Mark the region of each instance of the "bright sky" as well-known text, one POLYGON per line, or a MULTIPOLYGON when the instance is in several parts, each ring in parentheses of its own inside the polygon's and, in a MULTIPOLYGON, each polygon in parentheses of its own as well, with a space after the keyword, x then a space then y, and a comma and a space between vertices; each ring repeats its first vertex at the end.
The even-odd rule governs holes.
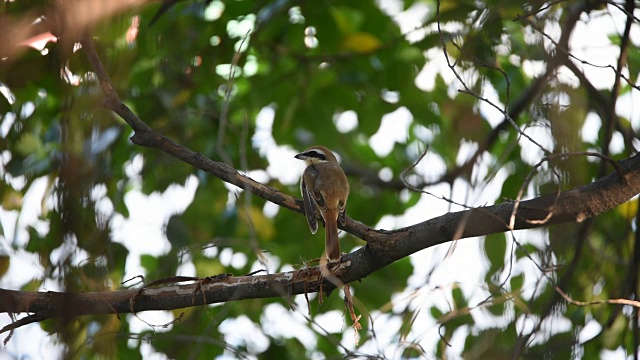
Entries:
MULTIPOLYGON (((438 327, 428 310, 434 304, 445 312, 449 307, 451 287, 459 286, 470 299, 470 304, 478 303, 487 296, 482 277, 487 267, 482 240, 476 238, 458 241, 452 254, 448 258, 449 244, 424 250, 410 257, 415 269, 404 292, 393 295, 393 309, 398 311, 407 306, 422 309, 407 341, 417 340, 431 354, 439 340, 438 327)), ((167 253, 171 246, 161 230, 171 215, 184 211, 193 199, 199 181, 191 176, 184 185, 173 185, 163 192, 145 196, 138 190, 129 191, 124 198, 131 215, 128 219, 116 214, 112 219, 113 239, 129 248, 125 279, 145 272, 138 261, 142 254, 159 255, 167 253)), ((30 225, 45 234, 49 225, 37 218, 42 210, 41 203, 47 187, 47 180, 43 178, 35 181, 25 197, 22 212, 0 210, 0 221, 4 228, 6 238, 0 238, 0 251, 11 252, 12 264, 7 275, 0 279, 0 288, 17 289, 32 278, 43 276, 37 257, 24 251, 12 252, 9 243, 24 244, 27 240, 26 226, 30 225)), ((230 345, 246 344, 249 349, 264 350, 269 343, 256 327, 271 336, 287 338, 296 337, 309 349, 316 347, 315 339, 302 312, 291 312, 282 304, 270 304, 264 311, 261 324, 255 325, 245 317, 224 320, 220 327, 230 345)), ((296 184, 305 166, 293 157, 299 149, 278 146, 271 135, 274 114, 273 109, 266 108, 257 116, 257 130, 252 139, 253 148, 269 161, 267 169, 252 171, 250 175, 260 182, 275 177, 284 184, 296 184)), ((597 65, 615 64, 617 52, 608 39, 609 34, 620 31, 625 17, 613 8, 614 17, 604 16, 589 20, 588 26, 580 22, 571 43, 572 53, 597 65)), ((454 201, 474 206, 490 204, 498 197, 502 183, 509 174, 507 167, 497 172, 490 186, 473 190, 461 181, 454 183, 453 192, 445 184, 426 189, 437 196, 453 197, 454 201)), ((56 346, 36 324, 19 329, 8 344, 6 352, 0 349, 0 360, 14 353, 33 358, 46 358, 57 351, 56 346)), ((412 115, 406 108, 400 108, 383 118, 379 131, 371 139, 370 143, 378 155, 387 154, 396 142, 405 143, 412 115)), ((424 194, 419 203, 401 216, 384 216, 374 228, 393 229, 413 224, 457 209, 446 202, 424 194)), ((359 350, 373 354, 382 351, 386 357, 394 358, 399 355, 397 345, 391 340, 401 324, 398 319, 374 310, 373 315, 378 342, 368 342, 359 350)), ((438 48, 426 52, 429 61, 416 80, 418 86, 427 91, 433 88, 436 74, 442 75, 454 93, 460 87, 438 48)), ((381 1, 381 6, 395 18, 405 34, 418 27, 430 8, 419 2, 403 12, 398 1, 381 1)), ((353 332, 346 324, 340 308, 315 318, 314 330, 322 334, 320 327, 332 331, 343 331, 343 345, 354 350, 353 332)), ((640 104, 640 95, 636 91, 622 95, 617 106, 619 114, 630 119, 635 129, 640 128, 640 114, 633 104, 640 104)), ((580 65, 589 79, 602 88, 610 88, 613 79, 612 70, 580 65)), ((431 153, 415 170, 429 179, 445 171, 443 161, 431 153)), ((530 262, 521 261, 514 265, 513 274, 525 273, 525 287, 532 289, 538 272, 530 262)), ((347 111, 333 118, 338 130, 346 132, 358 125, 356 112, 347 111)), ((173 320, 170 312, 145 312, 139 316, 151 323, 162 324, 173 320)), ((590 114, 581 133, 587 138, 594 138, 601 123, 596 115, 590 114)), ((494 126, 502 120, 499 112, 482 102, 478 109, 494 126)), ((542 231, 515 232, 518 239, 542 245, 542 231)), ((113 206, 100 189, 96 189, 95 196, 104 214, 113 213, 113 206)), ((549 147, 549 134, 541 127, 526 130, 537 141, 549 147)), ((226 266, 243 266, 242 256, 227 252, 219 256, 226 266)), ((540 159, 542 152, 534 146, 523 141, 522 145, 528 149, 526 161, 532 165, 540 159)), ((514 55, 513 60, 532 74, 541 71, 540 64, 521 59, 514 55)), ((454 337, 449 352, 455 356, 463 349, 465 334, 461 332, 454 337)), ((488 326, 498 320, 490 318, 483 310, 472 313, 477 322, 488 326)), ((127 314, 132 332, 148 330, 147 325, 127 314)), ((139 156, 128 165, 127 170, 132 176, 140 171, 143 159, 139 156)), ((461 143, 460 163, 476 148, 470 143, 461 143)), ((280 259, 270 258, 270 271, 284 271, 292 269, 290 265, 280 267, 280 259)), ((586 340, 601 331, 595 326, 584 329, 579 338, 586 340)), ((487 84, 483 95, 500 105, 496 92, 487 84)), ((560 80, 575 84, 573 76, 564 67, 559 74, 560 80)), ((146 343, 142 348, 148 358, 163 358, 146 343)), ((194 267, 186 264, 177 275, 196 276, 194 267)), ((479 172, 484 171, 495 159, 484 157, 479 172)), ((46 282, 42 290, 59 290, 59 284, 46 282)), ((410 39, 418 40, 426 31, 411 31, 410 39)), ((623 146, 620 138, 614 138, 612 149, 623 146)), ((294 300, 302 309, 307 307, 300 296, 294 300)), ((637 41, 640 30, 636 23, 632 38, 637 41)), ((54 250, 52 257, 61 256, 67 249, 54 250)), ((265 211, 274 215, 278 207, 267 206, 265 211)), ((7 123, 0 124, 0 134, 6 134, 7 123)), ((555 319, 556 330, 562 328, 562 319, 555 319)), ((559 29, 546 29, 557 39, 559 29)), ((81 252, 74 255, 79 260, 86 258, 81 252)), ((425 136, 434 136, 429 129, 425 129, 425 136)), ((526 328, 532 325, 523 321, 520 326, 526 328)), ((9 319, 3 319, 0 326, 9 323, 9 319)), ((474 174, 480 178, 486 174, 474 174)), ((14 179, 16 185, 21 179, 14 179)))

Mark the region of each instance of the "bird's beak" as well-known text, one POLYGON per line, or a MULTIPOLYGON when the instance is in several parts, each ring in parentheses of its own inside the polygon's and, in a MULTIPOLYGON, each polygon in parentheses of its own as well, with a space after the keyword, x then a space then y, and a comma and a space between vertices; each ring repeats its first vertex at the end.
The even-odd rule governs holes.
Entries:
POLYGON ((302 153, 298 154, 294 156, 296 159, 302 160, 305 160, 306 158, 306 156, 302 153))

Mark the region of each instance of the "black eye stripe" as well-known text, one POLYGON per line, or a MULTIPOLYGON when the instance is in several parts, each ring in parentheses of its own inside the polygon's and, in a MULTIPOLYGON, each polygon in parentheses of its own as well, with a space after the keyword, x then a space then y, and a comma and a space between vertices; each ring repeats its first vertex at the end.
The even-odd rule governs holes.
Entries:
POLYGON ((309 157, 317 158, 322 160, 326 160, 326 158, 325 154, 319 152, 314 150, 308 151, 305 155, 309 157))

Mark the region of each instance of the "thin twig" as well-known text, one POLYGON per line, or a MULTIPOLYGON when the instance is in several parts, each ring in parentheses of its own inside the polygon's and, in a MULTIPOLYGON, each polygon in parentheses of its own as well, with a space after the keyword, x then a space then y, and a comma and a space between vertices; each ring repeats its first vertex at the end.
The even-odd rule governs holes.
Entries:
MULTIPOLYGON (((592 63, 586 60, 581 59, 574 55, 566 48, 556 41, 533 22, 526 18, 522 18, 522 21, 528 24, 534 29, 540 33, 552 43, 559 52, 577 61, 582 64, 597 68, 604 69, 610 69, 617 74, 616 68, 612 65, 600 65, 592 63)), ((632 88, 636 90, 640 90, 640 86, 633 83, 628 77, 623 74, 620 74, 620 77, 632 88)))
POLYGON ((552 7, 553 6, 563 2, 568 1, 569 0, 554 0, 556 1, 551 1, 544 6, 540 7, 539 9, 528 12, 521 15, 519 14, 512 20, 514 21, 518 21, 524 18, 536 15, 552 7))
POLYGON ((231 159, 224 147, 224 138, 226 134, 226 128, 228 121, 228 113, 231 100, 231 96, 236 73, 242 52, 243 45, 248 38, 252 30, 248 30, 244 37, 242 39, 234 55, 230 64, 230 71, 225 87, 225 95, 220 114, 216 146, 217 152, 222 158, 225 163, 231 165, 232 163, 231 159))
MULTIPOLYGON (((628 61, 628 47, 630 40, 631 27, 633 23, 633 19, 631 17, 627 17, 624 33, 621 37, 619 47, 620 51, 616 65, 614 82, 611 89, 609 113, 608 113, 606 118, 609 123, 604 126, 604 134, 603 145, 601 150, 604 155, 609 155, 610 145, 616 126, 619 122, 616 110, 616 106, 620 92, 620 80, 622 76, 622 72, 623 68, 628 61)), ((635 7, 634 0, 626 0, 626 10, 631 13, 633 13, 635 7)), ((607 170, 606 163, 602 162, 600 169, 600 175, 604 175, 607 170)))
POLYGON ((446 44, 443 33, 441 29, 440 14, 440 0, 437 0, 437 26, 445 58, 448 66, 458 80, 462 85, 464 89, 458 90, 460 93, 464 93, 472 96, 479 100, 484 102, 497 109, 514 128, 519 134, 541 149, 545 154, 549 154, 551 152, 545 148, 524 132, 510 116, 509 113, 488 99, 477 94, 467 86, 466 82, 462 78, 455 68, 456 64, 452 64, 449 57, 446 44))
POLYGON ((615 7, 622 12, 628 17, 633 18, 635 21, 636 22, 640 23, 640 18, 636 17, 634 14, 623 7, 618 3, 617 3, 614 1, 608 0, 604 0, 604 2, 615 7))
POLYGON ((607 299, 603 300, 583 301, 578 301, 573 299, 561 289, 557 286, 554 286, 555 290, 569 303, 578 306, 582 306, 582 307, 586 306, 607 304, 624 305, 633 306, 631 307, 640 308, 640 301, 618 298, 620 299, 607 299))

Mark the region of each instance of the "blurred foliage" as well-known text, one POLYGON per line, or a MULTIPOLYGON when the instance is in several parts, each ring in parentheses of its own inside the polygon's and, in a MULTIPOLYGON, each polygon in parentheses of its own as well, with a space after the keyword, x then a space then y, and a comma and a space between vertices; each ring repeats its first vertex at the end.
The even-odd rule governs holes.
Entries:
MULTIPOLYGON (((352 190, 348 206, 348 216, 374 227, 386 215, 402 215, 417 204, 422 196, 380 181, 384 170, 395 180, 427 148, 437 163, 420 164, 409 178, 419 184, 445 182, 453 185, 453 179, 438 179, 438 173, 453 172, 470 156, 469 147, 482 149, 479 161, 456 175, 469 192, 498 187, 496 203, 514 199, 535 163, 545 155, 507 124, 495 135, 496 117, 481 109, 482 100, 460 92, 461 83, 450 83, 430 65, 442 62, 442 42, 467 88, 482 97, 494 90, 501 104, 525 104, 513 120, 527 133, 535 131, 550 152, 601 150, 608 145, 603 129, 587 140, 581 131, 589 115, 609 116, 586 89, 553 77, 531 96, 524 96, 535 80, 524 68, 525 61, 547 64, 551 54, 542 34, 533 29, 561 28, 577 2, 444 1, 440 4, 441 40, 435 1, 348 1, 298 2, 274 1, 166 0, 127 10, 101 22, 91 29, 101 58, 121 99, 148 125, 177 142, 212 159, 227 162, 242 170, 264 170, 270 165, 262 148, 270 142, 298 150, 320 143, 336 151, 353 171, 348 173, 352 190), (384 115, 406 109, 410 119, 388 118, 406 137, 392 141, 380 131, 384 115), (420 27, 408 29, 391 10, 426 11, 420 27), (266 108, 273 110, 272 139, 265 139, 255 118, 266 108), (392 144, 388 153, 375 152, 370 141, 375 135, 392 144), (356 123, 344 128, 339 115, 350 110, 356 114, 356 123), (428 87, 416 80, 423 70, 434 83, 428 87)), ((0 60, 0 175, 0 201, 4 212, 22 216, 23 202, 37 181, 47 184, 38 207, 38 224, 28 224, 20 237, 7 232, 22 223, 0 223, 0 286, 16 253, 34 254, 42 274, 21 287, 35 291, 53 281, 68 291, 104 291, 121 287, 127 262, 140 263, 148 280, 175 275, 188 264, 202 277, 229 272, 243 275, 263 266, 266 256, 280 266, 300 267, 323 250, 322 234, 312 237, 303 218, 288 211, 268 211, 264 200, 228 189, 222 182, 156 150, 140 148, 128 141, 132 132, 120 118, 101 107, 102 94, 82 50, 73 51, 69 40, 48 43, 42 52, 28 47, 17 57, 0 60), (134 260, 127 246, 113 240, 116 220, 130 217, 124 196, 130 192, 163 193, 173 184, 184 185, 191 175, 198 181, 195 197, 184 212, 170 216, 162 230, 171 249, 161 255, 144 254, 134 260)), ((453 283, 445 289, 448 306, 434 305, 427 311, 419 305, 399 305, 393 297, 430 287, 429 275, 409 285, 415 264, 405 258, 353 285, 358 313, 363 313, 362 343, 345 356, 442 357, 454 354, 470 358, 598 358, 606 348, 631 354, 637 346, 637 309, 610 305, 582 307, 567 304, 552 287, 555 282, 569 295, 582 301, 638 297, 637 199, 592 220, 518 234, 494 234, 479 240, 487 262, 479 298, 453 283), (369 320, 381 315, 400 321, 394 353, 381 350, 369 320), (413 331, 421 322, 435 323, 439 337, 413 331), (587 325, 596 330, 581 336, 587 325)), ((348 314, 337 291, 321 304, 311 295, 310 318, 342 311, 344 323, 340 332, 325 331, 310 321, 311 345, 292 335, 274 335, 263 309, 270 304, 288 304, 287 299, 259 299, 174 311, 174 324, 134 332, 129 325, 135 317, 89 316, 67 322, 45 321, 41 329, 56 336, 70 358, 136 358, 152 350, 169 358, 252 357, 288 359, 342 357, 341 337, 353 337, 348 314), (244 319, 254 324, 253 335, 241 340, 221 328, 226 322, 244 319), (262 336, 268 340, 263 347, 255 344, 262 336)), ((600 163, 591 158, 574 157, 545 165, 526 188, 526 196, 575 188, 600 176, 600 163)), ((4 2, 0 15, 15 18, 48 9, 48 1, 4 2)), ((587 21, 619 10, 588 0, 583 7, 587 21)), ((265 182, 290 194, 298 194, 297 184, 282 184, 278 174, 265 173, 265 182)), ((636 82, 640 60, 638 48, 629 49, 630 80, 636 82)), ((620 116, 616 134, 636 136, 629 120, 620 116)), ((341 239, 344 252, 366 244, 348 234, 341 239)), ((609 155, 620 160, 633 152, 633 140, 609 155)), ((623 81, 620 94, 636 90, 623 81)), ((620 36, 610 36, 612 44, 621 44, 620 36)), ((308 314, 306 308, 297 307, 296 313, 308 314)), ((610 89, 600 93, 609 100, 610 89)))

